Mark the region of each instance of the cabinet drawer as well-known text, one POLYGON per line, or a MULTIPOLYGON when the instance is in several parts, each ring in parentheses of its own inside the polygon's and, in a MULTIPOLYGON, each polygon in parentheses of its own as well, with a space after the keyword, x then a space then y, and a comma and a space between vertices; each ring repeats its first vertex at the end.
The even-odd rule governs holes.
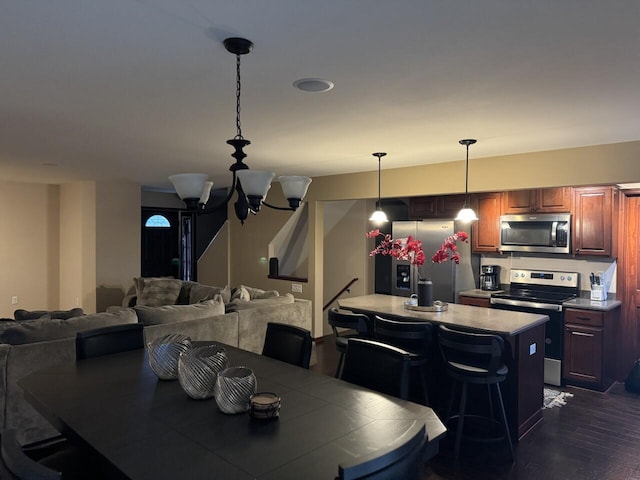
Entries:
POLYGON ((586 325, 602 327, 604 324, 604 312, 588 310, 565 309, 565 324, 571 324, 586 325))

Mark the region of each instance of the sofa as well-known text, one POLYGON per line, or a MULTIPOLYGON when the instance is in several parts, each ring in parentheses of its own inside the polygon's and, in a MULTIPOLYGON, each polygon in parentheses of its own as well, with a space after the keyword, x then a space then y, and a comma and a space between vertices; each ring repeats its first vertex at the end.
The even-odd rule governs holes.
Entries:
POLYGON ((107 312, 70 318, 66 320, 46 318, 26 320, 0 332, 0 429, 17 428, 20 443, 24 445, 57 436, 58 432, 26 402, 18 382, 23 377, 55 362, 75 362, 75 334, 80 331, 113 324, 142 322, 145 343, 170 333, 184 333, 194 340, 212 340, 244 349, 257 353, 261 353, 267 323, 272 321, 291 324, 311 330, 311 301, 291 297, 278 303, 260 302, 258 298, 241 301, 229 306, 231 299, 226 304, 221 294, 215 294, 213 298, 192 304, 152 305, 136 305, 132 308, 120 307, 110 307, 107 312))

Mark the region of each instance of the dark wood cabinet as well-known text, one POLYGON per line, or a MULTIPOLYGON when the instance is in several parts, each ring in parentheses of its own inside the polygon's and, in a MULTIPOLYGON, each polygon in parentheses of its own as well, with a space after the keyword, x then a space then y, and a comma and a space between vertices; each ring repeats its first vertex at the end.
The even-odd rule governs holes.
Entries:
POLYGON ((570 212, 572 205, 572 187, 553 187, 540 189, 505 191, 502 195, 502 214, 549 213, 557 213, 570 212))
POLYGON ((466 196, 463 194, 455 195, 428 196, 424 197, 413 197, 409 199, 409 217, 416 220, 432 218, 447 218, 451 219, 456 217, 458 213, 464 206, 466 196))
POLYGON ((467 305, 474 306, 483 307, 487 308, 490 307, 490 298, 485 298, 463 295, 459 295, 459 303, 463 305, 467 305))
POLYGON ((490 193, 481 193, 472 195, 471 200, 471 204, 479 219, 472 225, 472 253, 494 253, 499 251, 500 239, 500 227, 499 222, 501 211, 501 193, 497 192, 490 193))
POLYGON ((614 198, 617 198, 617 191, 612 187, 607 186, 603 187, 586 187, 574 188, 573 242, 573 255, 612 256, 612 245, 614 222, 614 198))
POLYGON ((617 327, 617 317, 619 309, 605 312, 601 311, 567 308, 565 312, 564 343, 564 351, 562 367, 563 373, 563 380, 567 384, 592 388, 603 391, 609 388, 614 381, 615 359, 614 340, 617 327))

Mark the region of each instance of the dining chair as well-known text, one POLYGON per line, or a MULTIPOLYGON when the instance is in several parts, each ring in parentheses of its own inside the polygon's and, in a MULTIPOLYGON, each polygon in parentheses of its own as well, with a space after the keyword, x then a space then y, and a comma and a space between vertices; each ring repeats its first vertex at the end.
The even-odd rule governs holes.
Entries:
POLYGON ((410 354, 402 349, 376 341, 364 339, 353 338, 348 341, 343 369, 340 378, 348 382, 355 384, 383 393, 395 396, 402 399, 408 399, 409 389, 409 378, 410 354))
POLYGON ((82 360, 99 356, 117 353, 140 348, 144 348, 143 324, 139 323, 131 323, 127 324, 123 324, 107 326, 76 333, 76 360, 82 360))
POLYGON ((312 338, 310 332, 303 328, 291 325, 273 322, 269 322, 267 326, 263 348, 262 355, 279 360, 308 369, 312 350, 312 338))
POLYGON ((356 459, 350 463, 339 464, 339 474, 336 480, 354 480, 358 479, 377 480, 419 480, 423 477, 424 463, 424 452, 427 439, 424 423, 415 422, 405 435, 385 452, 375 452, 362 459, 356 459))
POLYGON ((371 338, 372 334, 369 317, 367 315, 341 311, 338 308, 334 307, 328 311, 328 322, 332 329, 334 334, 336 350, 340 353, 338 364, 334 375, 337 379, 340 375, 347 347, 347 343, 350 338, 371 338), (350 332, 343 330, 348 328, 350 332))
MULTIPOLYGON (((438 341, 448 376, 453 380, 448 412, 444 423, 457 419, 457 427, 455 441, 454 460, 458 462, 465 421, 465 417, 485 419, 491 428, 497 423, 501 424, 504 433, 503 437, 488 437, 476 438, 466 434, 465 438, 491 442, 505 438, 508 444, 511 458, 515 462, 515 455, 512 442, 500 387, 500 383, 507 379, 508 369, 503 360, 505 347, 503 338, 498 335, 476 333, 452 329, 440 324, 438 331, 438 341), (467 392, 467 384, 480 384, 487 385, 489 409, 489 416, 470 415, 466 412, 467 392), (454 396, 456 383, 461 384, 462 388, 458 415, 449 416, 454 396), (500 416, 498 420, 494 419, 493 405, 490 386, 494 386, 499 406, 500 416)), ((482 428, 485 432, 490 429, 482 428)))
POLYGON ((6 429, 0 435, 0 454, 1 458, 0 467, 0 478, 10 480, 10 479, 21 480, 57 480, 62 479, 62 472, 53 470, 27 456, 18 442, 17 437, 17 433, 15 429, 6 429))
POLYGON ((429 360, 432 342, 432 323, 421 321, 399 321, 387 319, 376 315, 374 319, 374 324, 375 340, 393 345, 409 352, 411 359, 412 379, 417 378, 421 391, 425 405, 429 405, 429 401, 426 376, 427 376, 426 366, 429 360))

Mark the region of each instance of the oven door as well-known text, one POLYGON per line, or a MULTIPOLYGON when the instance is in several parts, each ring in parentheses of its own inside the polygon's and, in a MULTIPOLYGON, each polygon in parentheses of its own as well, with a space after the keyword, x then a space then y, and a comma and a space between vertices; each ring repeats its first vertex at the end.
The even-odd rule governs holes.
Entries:
POLYGON ((532 303, 521 301, 491 297, 491 308, 529 313, 548 315, 550 320, 545 323, 545 355, 544 382, 552 385, 561 386, 562 372, 563 338, 563 333, 564 325, 562 307, 561 305, 550 304, 532 303))

